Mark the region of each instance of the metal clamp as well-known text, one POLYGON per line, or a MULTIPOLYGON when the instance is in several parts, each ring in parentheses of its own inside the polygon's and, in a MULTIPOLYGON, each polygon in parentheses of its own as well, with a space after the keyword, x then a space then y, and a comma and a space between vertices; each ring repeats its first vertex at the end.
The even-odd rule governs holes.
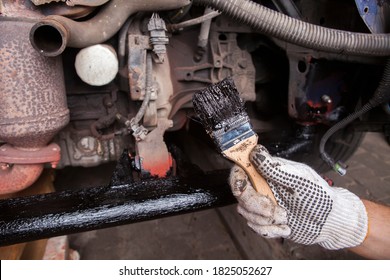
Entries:
POLYGON ((6 144, 0 147, 0 163, 11 165, 14 164, 31 164, 46 163, 50 163, 54 169, 60 159, 60 148, 57 144, 53 143, 48 146, 32 150, 23 149, 25 150, 18 149, 8 144, 6 144))

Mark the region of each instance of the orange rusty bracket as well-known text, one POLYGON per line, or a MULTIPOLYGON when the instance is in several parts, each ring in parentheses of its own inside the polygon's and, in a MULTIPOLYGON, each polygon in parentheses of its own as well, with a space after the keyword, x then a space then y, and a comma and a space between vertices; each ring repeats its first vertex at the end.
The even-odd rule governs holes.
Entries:
POLYGON ((172 169, 174 165, 172 157, 167 148, 165 143, 163 139, 163 135, 168 128, 172 127, 172 121, 167 119, 159 119, 157 127, 148 134, 145 139, 136 143, 136 153, 135 162, 138 169, 145 173, 149 173, 150 176, 162 178, 167 176, 172 169))

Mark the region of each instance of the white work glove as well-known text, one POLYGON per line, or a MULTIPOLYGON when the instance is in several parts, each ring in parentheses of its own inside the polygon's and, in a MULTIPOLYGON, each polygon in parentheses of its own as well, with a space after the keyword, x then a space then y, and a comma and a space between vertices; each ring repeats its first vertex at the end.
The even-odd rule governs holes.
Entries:
POLYGON ((366 236, 368 228, 367 212, 363 203, 356 195, 343 188, 332 187, 312 169, 307 165, 271 156, 263 146, 258 145, 253 150, 250 156, 250 160, 257 170, 267 181, 279 205, 275 205, 269 198, 261 195, 254 190, 245 172, 238 166, 233 167, 230 174, 229 182, 233 192, 238 201, 238 212, 246 219, 248 224, 256 233, 269 238, 280 237, 287 238, 297 243, 308 245, 318 244, 328 249, 338 249, 357 246, 363 242, 366 236))

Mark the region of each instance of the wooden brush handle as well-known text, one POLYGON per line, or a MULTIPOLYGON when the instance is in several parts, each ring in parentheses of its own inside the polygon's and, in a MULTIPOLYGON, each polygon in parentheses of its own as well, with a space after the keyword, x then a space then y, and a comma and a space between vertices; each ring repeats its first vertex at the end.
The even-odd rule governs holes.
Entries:
POLYGON ((273 194, 268 184, 264 178, 259 174, 249 159, 249 155, 252 150, 257 144, 258 136, 254 135, 232 147, 222 152, 224 156, 231 160, 244 169, 248 176, 253 186, 257 192, 263 195, 268 196, 276 205, 277 203, 273 194))

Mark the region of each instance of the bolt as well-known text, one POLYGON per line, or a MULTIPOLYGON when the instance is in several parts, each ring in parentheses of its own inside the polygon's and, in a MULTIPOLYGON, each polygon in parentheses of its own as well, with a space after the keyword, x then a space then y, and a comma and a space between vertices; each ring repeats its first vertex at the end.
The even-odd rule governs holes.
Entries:
POLYGON ((12 166, 8 163, 0 163, 0 170, 6 171, 7 170, 12 166))
POLYGON ((328 104, 332 103, 332 99, 327 95, 323 95, 321 98, 323 102, 327 103, 328 104))

